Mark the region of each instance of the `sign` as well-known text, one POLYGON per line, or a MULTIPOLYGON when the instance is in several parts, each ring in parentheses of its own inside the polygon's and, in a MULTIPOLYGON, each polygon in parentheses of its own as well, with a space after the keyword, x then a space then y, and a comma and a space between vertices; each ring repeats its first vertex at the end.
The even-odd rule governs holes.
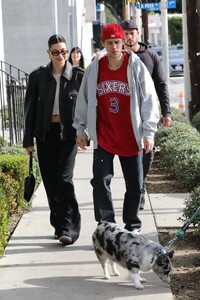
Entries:
MULTIPOLYGON (((144 3, 138 4, 138 3, 134 6, 138 9, 145 9, 149 11, 160 11, 160 3, 154 2, 156 3, 144 3)), ((168 9, 175 9, 176 7, 176 0, 168 0, 168 9)))
POLYGON ((136 4, 136 8, 145 9, 149 11, 158 11, 160 10, 160 6, 159 3, 142 3, 140 4, 136 4))
POLYGON ((98 3, 96 5, 96 11, 99 12, 106 10, 105 9, 104 4, 98 3))
POLYGON ((176 7, 176 0, 168 0, 168 9, 175 9, 176 7))

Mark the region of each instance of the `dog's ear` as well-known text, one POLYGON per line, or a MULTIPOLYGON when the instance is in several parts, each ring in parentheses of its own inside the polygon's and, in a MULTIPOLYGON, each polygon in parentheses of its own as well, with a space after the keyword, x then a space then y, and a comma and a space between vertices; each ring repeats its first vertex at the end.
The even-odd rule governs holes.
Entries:
POLYGON ((168 252, 168 255, 171 260, 174 254, 174 250, 170 250, 172 251, 168 252))
POLYGON ((158 265, 162 266, 165 262, 168 257, 171 259, 172 259, 174 252, 174 250, 172 250, 170 251, 165 253, 160 255, 160 257, 159 255, 156 261, 158 265))

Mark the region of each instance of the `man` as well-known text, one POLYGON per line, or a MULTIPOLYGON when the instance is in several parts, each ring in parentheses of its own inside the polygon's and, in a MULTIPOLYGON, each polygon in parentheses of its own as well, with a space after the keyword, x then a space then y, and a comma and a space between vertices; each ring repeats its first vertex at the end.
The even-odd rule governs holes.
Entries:
POLYGON ((115 222, 115 217, 110 186, 113 175, 113 160, 115 155, 118 155, 122 169, 126 187, 123 209, 123 220, 126 229, 132 231, 140 230, 141 226, 141 221, 138 216, 138 211, 141 198, 141 192, 143 180, 142 153, 141 149, 144 148, 147 153, 153 150, 154 142, 154 136, 157 129, 157 124, 159 117, 157 98, 152 79, 148 71, 137 56, 131 51, 122 51, 124 36, 123 30, 119 24, 107 24, 102 31, 102 41, 106 50, 96 57, 92 63, 88 66, 82 82, 76 105, 74 122, 73 125, 77 131, 77 144, 82 150, 86 149, 88 137, 92 140, 94 145, 93 170, 93 178, 91 181, 93 188, 93 194, 95 217, 96 221, 100 223, 102 221, 115 222))
MULTIPOLYGON (((138 41, 139 35, 138 27, 136 23, 132 20, 124 20, 121 24, 123 30, 125 35, 124 45, 124 49, 128 49, 134 52, 141 60, 145 65, 149 71, 152 77, 160 104, 162 116, 163 116, 163 124, 166 128, 171 125, 171 112, 168 87, 167 88, 166 79, 163 70, 161 62, 156 52, 145 44, 138 41)), ((143 161, 143 166, 144 178, 142 195, 140 207, 141 210, 144 209, 145 203, 145 195, 147 175, 150 169, 153 160, 154 154, 154 148, 152 152, 147 153, 146 154, 144 150, 143 161)))

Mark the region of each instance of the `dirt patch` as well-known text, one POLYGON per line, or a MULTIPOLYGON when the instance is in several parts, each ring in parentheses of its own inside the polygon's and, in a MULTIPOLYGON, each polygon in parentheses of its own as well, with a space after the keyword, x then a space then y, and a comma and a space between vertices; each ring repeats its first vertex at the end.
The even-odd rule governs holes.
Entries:
POLYGON ((149 194, 154 193, 187 193, 188 189, 170 175, 168 175, 166 169, 160 166, 159 156, 157 154, 156 156, 151 169, 148 175, 148 192, 149 194))
MULTIPOLYGON (((200 300, 200 247, 199 236, 195 235, 194 231, 190 230, 189 232, 188 229, 184 236, 181 237, 175 241, 171 248, 175 250, 173 258, 173 270, 171 274, 171 288, 175 299, 182 300, 200 300)), ((177 229, 159 229, 159 240, 162 245, 166 245, 175 235, 177 229)))
MULTIPOLYGON (((184 235, 176 240, 170 248, 175 250, 173 258, 173 270, 171 274, 171 288, 174 298, 180 300, 200 300, 200 239, 199 235, 196 235, 194 230, 188 229, 184 235)), ((186 193, 189 191, 174 179, 166 175, 166 170, 160 167, 159 163, 159 159, 160 158, 156 157, 149 175, 148 178, 148 193, 186 193)), ((175 235, 179 228, 170 229, 166 228, 158 228, 158 232, 160 243, 163 245, 167 245, 169 241, 175 237, 175 235)))

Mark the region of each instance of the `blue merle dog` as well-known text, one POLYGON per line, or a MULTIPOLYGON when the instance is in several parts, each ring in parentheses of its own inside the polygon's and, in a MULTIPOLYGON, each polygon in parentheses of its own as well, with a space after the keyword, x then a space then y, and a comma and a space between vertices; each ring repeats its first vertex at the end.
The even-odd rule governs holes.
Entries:
POLYGON ((94 250, 100 263, 102 266, 104 273, 104 278, 109 280, 110 276, 108 272, 107 263, 110 262, 113 274, 116 276, 120 275, 116 267, 115 262, 129 270, 130 275, 136 289, 142 289, 144 288, 141 282, 145 282, 146 280, 141 278, 139 274, 139 270, 145 272, 153 270, 162 281, 169 284, 170 282, 169 274, 172 269, 172 261, 171 261, 174 251, 167 252, 160 244, 148 239, 142 235, 135 234, 134 232, 130 232, 125 229, 121 229, 118 225, 114 223, 103 222, 99 225, 98 225, 92 236, 94 250))

